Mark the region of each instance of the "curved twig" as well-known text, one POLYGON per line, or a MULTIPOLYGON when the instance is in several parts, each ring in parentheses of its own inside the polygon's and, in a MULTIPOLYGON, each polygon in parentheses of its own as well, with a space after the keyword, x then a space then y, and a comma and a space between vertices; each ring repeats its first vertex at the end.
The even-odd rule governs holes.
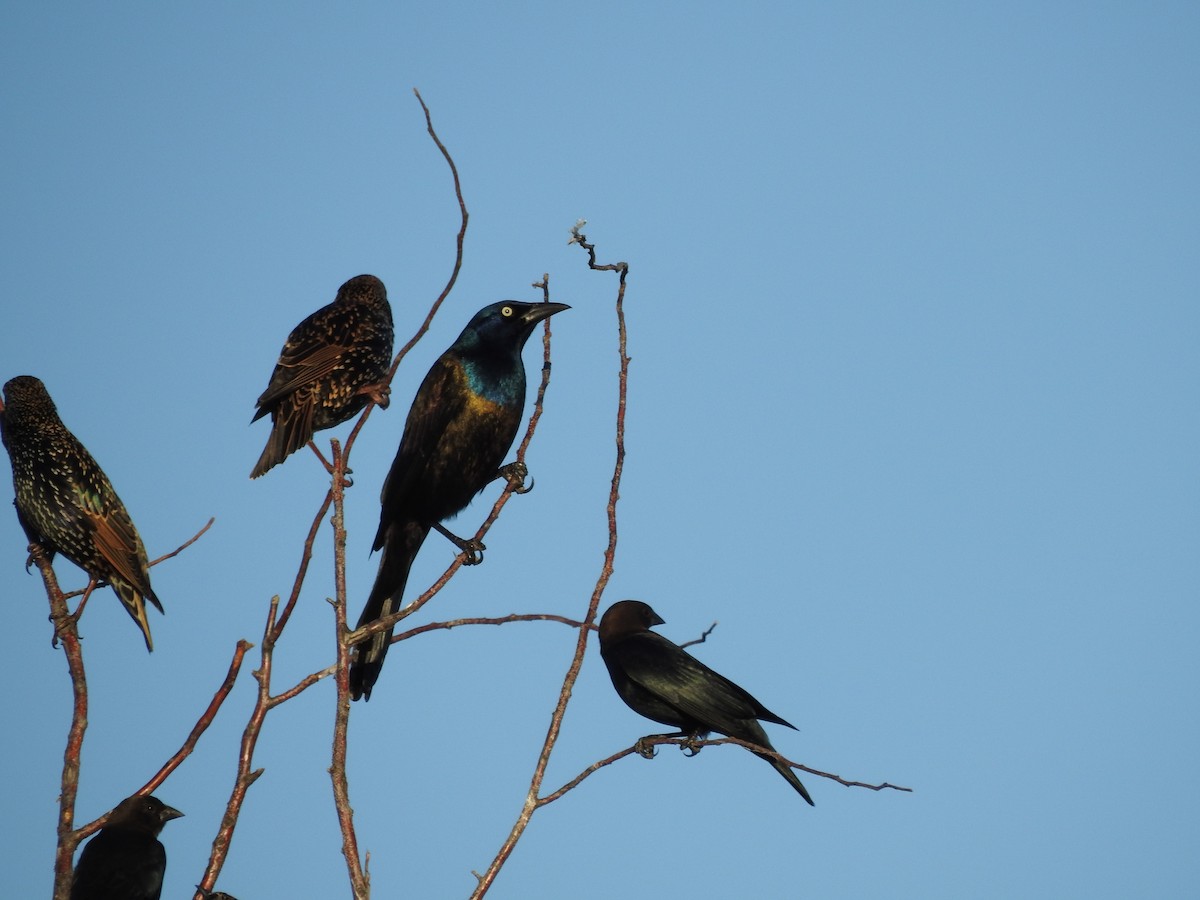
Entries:
MULTIPOLYGON (((596 265, 594 249, 577 230, 584 224, 581 220, 573 231, 574 241, 580 243, 589 253, 589 267, 595 270, 618 271, 619 279, 616 301, 619 367, 618 382, 618 406, 615 432, 616 456, 606 511, 609 536, 600 574, 590 599, 584 623, 590 625, 595 621, 600 601, 612 574, 618 537, 616 512, 625 454, 624 436, 629 358, 626 351, 627 338, 623 304, 628 267, 625 263, 603 266, 596 265)), ((477 874, 478 882, 471 896, 475 900, 486 895, 500 870, 510 856, 538 806, 538 797, 549 759, 559 735, 563 718, 585 655, 589 629, 581 628, 577 637, 575 649, 562 684, 546 736, 536 762, 527 794, 518 817, 496 855, 482 874, 477 874)), ((549 335, 547 327, 544 379, 549 375, 549 335)))

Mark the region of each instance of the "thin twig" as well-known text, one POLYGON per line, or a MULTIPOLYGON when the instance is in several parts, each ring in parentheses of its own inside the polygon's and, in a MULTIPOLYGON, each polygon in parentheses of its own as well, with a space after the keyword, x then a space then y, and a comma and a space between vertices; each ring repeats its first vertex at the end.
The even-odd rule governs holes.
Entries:
POLYGON ((238 676, 246 652, 254 646, 246 640, 239 640, 235 646, 234 654, 224 679, 209 705, 200 717, 180 748, 146 784, 135 793, 140 794, 148 794, 157 789, 194 749, 200 737, 212 723, 229 694, 238 676))
POLYGON ((728 744, 741 746, 754 752, 763 754, 778 760, 788 766, 816 776, 832 780, 847 787, 857 787, 875 791, 889 789, 904 792, 912 792, 912 788, 899 786, 886 782, 875 784, 845 779, 838 775, 820 770, 792 761, 776 751, 737 738, 723 737, 714 739, 696 740, 686 736, 664 735, 650 735, 642 738, 633 745, 592 764, 557 790, 538 799, 537 807, 545 806, 557 800, 595 772, 625 757, 641 753, 646 748, 659 745, 672 744, 688 750, 697 750, 702 747, 728 744))
POLYGON ((198 885, 194 900, 202 900, 205 892, 213 889, 227 857, 232 838, 249 788, 263 773, 263 769, 252 769, 254 753, 267 713, 271 707, 270 684, 274 649, 277 634, 276 623, 280 597, 276 595, 271 598, 260 650, 260 667, 253 673, 258 685, 255 705, 243 733, 238 756, 234 785, 216 835, 213 840, 209 862, 198 885))
POLYGON ((698 638, 690 640, 679 645, 680 648, 685 648, 706 642, 707 638, 715 629, 718 623, 714 621, 711 626, 704 631, 698 638))
MULTIPOLYGON (((618 385, 618 405, 615 431, 616 455, 606 511, 609 536, 601 571, 590 599, 584 623, 590 626, 595 621, 600 601, 612 575, 617 544, 617 518, 616 513, 625 454, 625 420, 629 358, 626 351, 627 337, 623 304, 628 266, 624 263, 602 266, 596 265, 594 249, 578 230, 583 224, 582 219, 573 232, 573 240, 581 244, 589 253, 589 267, 595 270, 618 271, 619 277, 616 304, 619 366, 618 385)), ((477 876, 478 882, 472 894, 472 900, 484 897, 524 832, 538 804, 538 797, 549 759, 559 735, 563 718, 585 655, 589 628, 580 628, 574 653, 563 681, 543 745, 539 753, 526 797, 516 821, 496 855, 483 874, 477 876)), ((549 355, 547 334, 546 369, 543 376, 548 375, 549 355)))
POLYGON ((554 614, 511 614, 500 617, 468 617, 430 623, 413 628, 394 636, 393 643, 409 639, 418 635, 437 630, 448 630, 467 625, 500 625, 516 622, 549 621, 563 624, 575 628, 588 628, 593 629, 597 626, 554 614))
POLYGON ((173 551, 163 555, 152 561, 148 565, 152 567, 166 560, 176 556, 193 544, 211 528, 215 521, 215 517, 210 517, 207 523, 193 536, 173 551))

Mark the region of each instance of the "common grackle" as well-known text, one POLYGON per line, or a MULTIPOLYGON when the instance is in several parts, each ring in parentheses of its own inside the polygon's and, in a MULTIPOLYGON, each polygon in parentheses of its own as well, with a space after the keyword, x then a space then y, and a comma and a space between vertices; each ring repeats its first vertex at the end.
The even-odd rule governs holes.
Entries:
MULTIPOLYGON (((569 307, 564 304, 503 301, 484 307, 470 321, 452 346, 436 361, 419 388, 407 418, 399 447, 382 489, 380 523, 372 550, 383 550, 376 579, 357 626, 361 627, 398 610, 412 563, 431 527, 443 532, 463 550, 471 549, 470 543, 453 537, 439 523, 463 510, 488 483, 502 474, 499 468, 516 435, 524 408, 527 381, 521 352, 537 323, 569 307)), ((391 628, 360 643, 350 673, 352 697, 369 699, 387 652, 392 632, 391 628)))
POLYGON ((341 286, 334 301, 306 318, 293 329, 284 345, 268 386, 258 400, 253 422, 270 413, 273 431, 250 477, 256 479, 310 441, 315 431, 333 427, 354 417, 370 399, 387 408, 386 378, 393 349, 393 319, 384 284, 373 275, 365 274, 350 279, 341 286))
MULTIPOLYGON (((699 738, 714 731, 774 750, 758 719, 796 728, 768 710, 745 690, 706 666, 668 639, 649 630, 651 626, 665 623, 648 604, 625 599, 614 604, 602 616, 599 627, 601 654, 618 694, 632 710, 652 720, 681 729, 681 734, 699 738)), ((756 754, 769 762, 811 806, 813 801, 792 768, 765 754, 756 754)))
POLYGON ((52 557, 58 551, 97 580, 109 583, 141 630, 148 650, 154 649, 144 601, 148 600, 162 613, 163 607, 151 589, 147 553, 133 522, 105 473, 78 439, 63 425, 55 406, 41 381, 31 376, 17 376, 4 385, 5 407, 0 419, 0 432, 12 463, 17 516, 30 542, 39 544, 52 557))
POLYGON ((70 900, 159 900, 166 866, 166 852, 158 837, 167 821, 184 815, 151 795, 135 795, 124 800, 112 811, 106 825, 85 846, 75 868, 70 900))

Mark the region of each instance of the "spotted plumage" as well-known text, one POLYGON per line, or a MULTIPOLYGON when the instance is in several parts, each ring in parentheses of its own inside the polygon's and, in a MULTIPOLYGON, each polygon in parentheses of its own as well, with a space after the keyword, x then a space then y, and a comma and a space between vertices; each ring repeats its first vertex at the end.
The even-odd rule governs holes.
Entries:
POLYGON ((293 329, 283 348, 268 387, 257 400, 253 422, 269 414, 273 425, 268 442, 250 477, 256 479, 309 442, 316 431, 340 425, 361 411, 370 399, 386 408, 387 402, 386 376, 391 362, 393 343, 393 319, 384 284, 375 276, 364 274, 350 279, 341 286, 334 301, 303 320, 293 329))
POLYGON ((144 601, 149 600, 161 613, 164 609, 151 588, 147 555, 140 537, 126 509, 109 480, 88 451, 63 424, 43 382, 31 376, 16 376, 4 386, 5 409, 0 417, 0 432, 12 464, 17 516, 30 542, 39 544, 51 557, 60 552, 95 579, 109 583, 141 630, 148 650, 154 649, 144 601))

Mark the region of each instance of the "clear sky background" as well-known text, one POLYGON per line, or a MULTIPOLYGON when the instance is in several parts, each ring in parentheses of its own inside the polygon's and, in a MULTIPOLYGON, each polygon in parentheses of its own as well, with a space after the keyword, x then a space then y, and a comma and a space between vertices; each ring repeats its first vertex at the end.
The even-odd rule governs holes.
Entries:
MULTIPOLYGON (((3 97, 0 378, 36 374, 116 485, 154 556, 174 548, 215 515, 209 536, 152 574, 167 615, 152 614, 153 656, 109 590, 93 599, 82 622, 92 703, 78 813, 85 822, 140 786, 178 746, 222 679, 237 638, 259 641, 270 595, 287 591, 327 479, 307 452, 253 484, 247 477, 269 431, 249 418, 288 331, 353 275, 371 271, 388 284, 400 343, 414 331, 449 274, 458 215, 448 175, 410 90, 419 86, 460 169, 471 218, 462 278, 428 335, 397 374, 391 410, 373 415, 352 456, 356 482, 348 497, 350 615, 356 617, 374 576, 378 492, 419 379, 476 309, 499 298, 538 299, 529 284, 549 271, 554 298, 574 307, 554 320, 554 380, 529 462, 538 486, 506 507, 482 567, 465 571, 413 622, 514 612, 582 614, 601 564, 616 395, 615 278, 588 272, 566 229, 582 216, 602 258, 630 261, 628 454, 616 572, 604 604, 632 596, 652 603, 678 642, 721 624, 696 654, 801 728, 768 728, 781 753, 847 777, 913 786, 914 794, 872 793, 808 776, 812 810, 763 763, 735 747, 620 761, 535 817, 491 897, 1168 897, 1190 895, 1200 878, 1197 831, 1200 382, 1200 13, 1194 3, 450 4, 10 4, 0 18, 3 97)), ((349 776, 361 847, 370 852, 375 897, 464 898, 515 820, 575 638, 560 624, 521 624, 433 634, 394 648, 372 702, 352 708, 349 776)), ((48 896, 70 686, 5 488, 0 497, 6 895, 48 896)), ((220 886, 244 900, 349 895, 327 774, 334 687, 326 682, 268 717, 247 803, 220 886)), ((170 860, 164 897, 183 898, 199 879, 233 779, 236 747, 252 703, 255 652, 215 726, 158 795, 187 814, 164 832, 170 860)), ((655 728, 620 703, 592 644, 546 782, 551 788, 655 728)), ((324 529, 307 590, 276 656, 277 689, 332 661, 330 530, 324 529)), ((429 585, 454 555, 435 535, 418 558, 409 593, 429 585)), ((469 533, 497 495, 493 486, 455 524, 469 533)), ((65 587, 82 587, 79 570, 57 563, 65 587)))

